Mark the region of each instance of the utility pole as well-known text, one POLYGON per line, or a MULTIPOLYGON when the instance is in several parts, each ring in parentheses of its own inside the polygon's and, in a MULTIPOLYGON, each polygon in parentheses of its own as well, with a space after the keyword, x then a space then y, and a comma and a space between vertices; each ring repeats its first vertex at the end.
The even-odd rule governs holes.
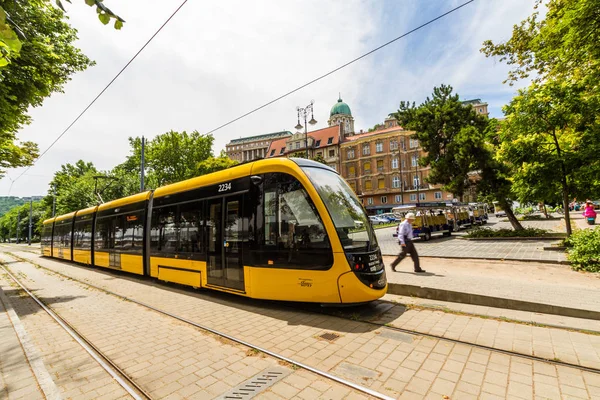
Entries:
POLYGON ((31 246, 32 232, 32 204, 33 200, 34 199, 30 198, 30 202, 29 221, 29 232, 28 241, 28 245, 31 246))
POLYGON ((53 200, 52 213, 52 217, 56 216, 55 215, 56 201, 56 184, 54 184, 53 187, 53 200))
POLYGON ((17 245, 19 242, 19 230, 20 214, 20 210, 18 210, 17 221, 16 239, 16 241, 17 245))
POLYGON ((142 136, 141 145, 141 181, 140 192, 144 192, 144 188, 145 166, 145 140, 144 136, 142 136))

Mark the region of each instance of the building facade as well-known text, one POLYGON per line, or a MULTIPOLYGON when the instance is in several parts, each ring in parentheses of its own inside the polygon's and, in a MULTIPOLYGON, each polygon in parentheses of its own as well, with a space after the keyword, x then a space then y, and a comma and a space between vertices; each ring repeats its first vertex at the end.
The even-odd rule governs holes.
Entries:
POLYGON ((419 159, 425 155, 417 140, 412 137, 415 132, 405 130, 399 126, 396 120, 391 118, 386 120, 381 129, 348 137, 340 146, 341 160, 341 167, 340 172, 344 178, 361 199, 365 207, 370 214, 389 212, 393 207, 403 205, 433 202, 452 202, 453 196, 441 189, 439 185, 432 185, 425 182, 431 168, 419 166, 419 159))
POLYGON ((489 116, 488 107, 488 103, 484 103, 481 99, 473 99, 471 100, 467 100, 462 102, 463 105, 469 105, 474 109, 476 113, 482 115, 489 116))
POLYGON ((287 131, 282 131, 232 140, 226 146, 226 153, 228 157, 239 162, 243 162, 250 161, 266 157, 268 149, 272 141, 291 136, 291 132, 287 131))

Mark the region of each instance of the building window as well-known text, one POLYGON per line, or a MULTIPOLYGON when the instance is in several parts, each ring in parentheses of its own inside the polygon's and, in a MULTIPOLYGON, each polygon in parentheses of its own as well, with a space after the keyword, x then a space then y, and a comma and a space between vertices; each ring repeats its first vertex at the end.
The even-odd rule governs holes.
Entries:
POLYGON ((411 163, 412 167, 417 167, 418 165, 418 159, 419 161, 418 155, 413 155, 411 158, 411 163))
POLYGON ((368 205, 372 205, 373 203, 373 198, 370 197, 367 199, 367 203, 368 205))
POLYGON ((322 157, 322 154, 324 153, 320 152, 315 153, 317 154, 317 157, 322 157))
POLYGON ((381 142, 377 142, 376 145, 376 152, 379 153, 383 152, 383 143, 381 142))
POLYGON ((371 166, 370 162, 365 162, 364 165, 364 173, 370 173, 371 171, 371 166))
POLYGON ((384 164, 383 160, 377 160, 377 169, 380 173, 381 172, 384 170, 384 164))
POLYGON ((349 185, 356 194, 356 183, 354 182, 350 182, 349 185))
POLYGON ((398 176, 394 176, 392 180, 392 187, 395 188, 399 188, 400 186, 400 178, 398 176))
POLYGON ((416 201, 417 197, 417 195, 415 194, 411 194, 410 197, 410 201, 416 201))
POLYGON ((348 169, 348 173, 349 177, 355 177, 356 173, 355 168, 355 166, 350 166, 348 169))
POLYGON ((422 201, 426 200, 426 194, 424 193, 419 193, 419 200, 422 201))
POLYGON ((365 181, 365 190, 372 190, 372 182, 370 179, 365 181))
POLYGON ((434 197, 437 201, 438 200, 442 199, 442 192, 440 191, 436 191, 438 192, 434 192, 434 197))
POLYGON ((397 203, 401 203, 402 202, 401 195, 395 195, 395 201, 396 205, 397 203))
POLYGON ((420 180, 418 176, 416 174, 413 178, 413 184, 414 188, 418 188, 420 184, 420 180))
POLYGON ((398 158, 393 158, 392 161, 392 167, 393 169, 397 169, 398 167, 398 158))
POLYGON ((378 181, 378 189, 384 189, 385 187, 385 179, 383 178, 379 178, 378 181))
POLYGON ((317 140, 315 144, 315 147, 318 147, 316 148, 320 147, 321 140, 317 140))
POLYGON ((416 139, 410 138, 409 146, 412 150, 412 148, 417 148, 418 146, 418 140, 416 139))
POLYGON ((284 154, 286 147, 284 147, 286 146, 282 147, 280 151, 280 155, 284 154))
POLYGON ((381 199, 381 204, 386 204, 387 202, 387 196, 382 196, 381 199))
POLYGON ((299 149, 300 148, 300 144, 301 143, 297 142, 295 144, 295 149, 299 149))
POLYGON ((397 150, 398 148, 398 144, 397 140, 391 140, 390 143, 390 150, 397 150))
POLYGON ((270 157, 274 156, 276 150, 274 149, 273 148, 270 154, 270 157))
POLYGON ((363 144, 363 155, 370 155, 370 146, 369 144, 365 144, 364 146, 363 144))
POLYGON ((405 169, 406 167, 406 160, 404 159, 401 160, 402 169, 405 169))
POLYGON ((347 152, 347 157, 348 159, 352 159, 356 156, 355 155, 354 149, 349 149, 347 152))
POLYGON ((327 139, 329 140, 328 141, 327 144, 330 145, 333 143, 333 139, 335 138, 331 137, 327 139))
POLYGON ((331 150, 329 150, 329 157, 335 157, 335 150, 333 149, 331 150))
POLYGON ((479 108, 479 113, 483 113, 483 108, 479 108))
POLYGON ((332 169, 337 171, 337 169, 336 164, 332 164, 328 166, 331 168, 332 168, 332 169))

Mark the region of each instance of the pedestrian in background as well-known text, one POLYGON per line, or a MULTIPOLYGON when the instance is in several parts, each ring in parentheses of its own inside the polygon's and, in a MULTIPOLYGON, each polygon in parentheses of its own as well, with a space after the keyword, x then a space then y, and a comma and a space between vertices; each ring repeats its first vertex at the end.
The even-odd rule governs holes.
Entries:
POLYGON ((401 246, 401 251, 396 259, 391 264, 393 271, 396 271, 396 266, 405 258, 407 254, 410 254, 414 264, 414 272, 419 273, 426 272, 420 266, 418 254, 412 241, 413 237, 413 231, 412 222, 414 221, 415 217, 414 213, 407 213, 403 222, 398 225, 398 239, 401 246))

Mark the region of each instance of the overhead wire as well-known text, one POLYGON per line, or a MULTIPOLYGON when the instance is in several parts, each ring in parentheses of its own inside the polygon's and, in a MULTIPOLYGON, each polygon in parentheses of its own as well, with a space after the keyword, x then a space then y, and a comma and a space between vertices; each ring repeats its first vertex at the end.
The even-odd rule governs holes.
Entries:
MULTIPOLYGON (((205 133, 211 134, 276 102, 312 84, 321 80, 346 67, 370 55, 407 36, 455 12, 476 0, 468 0, 460 5, 424 23, 401 35, 359 56, 332 70, 290 91, 223 124, 205 133)), ((188 1, 184 0, 182 3, 140 49, 119 72, 78 116, 71 123, 35 160, 34 164, 52 148, 106 91, 112 84, 127 68, 166 25, 188 1)), ((13 183, 26 173, 33 165, 33 163, 19 175, 12 183, 13 183)))

